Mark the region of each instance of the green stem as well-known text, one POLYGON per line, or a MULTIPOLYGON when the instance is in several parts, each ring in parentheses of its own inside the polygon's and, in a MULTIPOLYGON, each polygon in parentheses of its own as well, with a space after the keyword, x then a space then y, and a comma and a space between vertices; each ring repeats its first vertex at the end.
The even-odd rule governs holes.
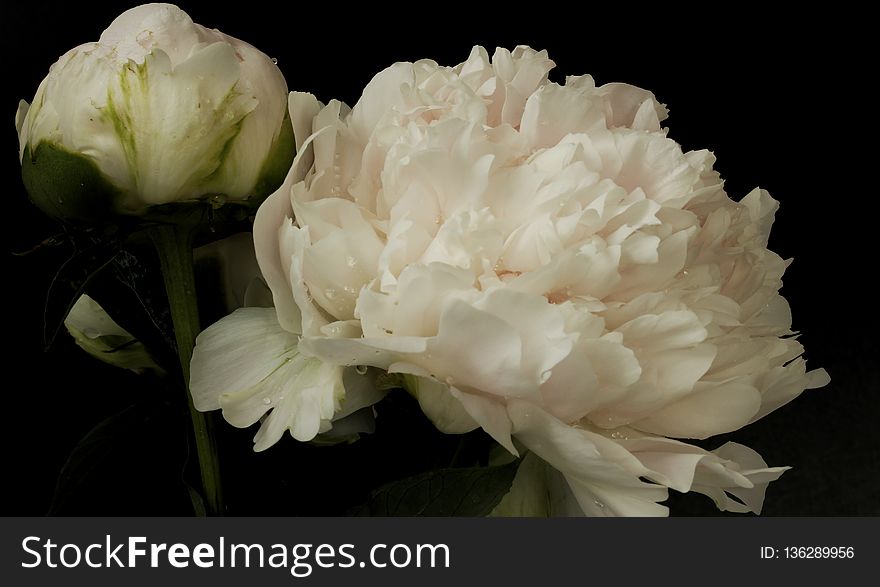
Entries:
POLYGON ((195 410, 189 388, 190 364, 196 336, 200 331, 193 265, 193 226, 184 224, 162 224, 150 228, 149 233, 158 253, 169 303, 178 352, 195 439, 203 489, 206 502, 205 507, 208 515, 222 515, 223 509, 219 460, 215 438, 213 420, 210 415, 195 410))

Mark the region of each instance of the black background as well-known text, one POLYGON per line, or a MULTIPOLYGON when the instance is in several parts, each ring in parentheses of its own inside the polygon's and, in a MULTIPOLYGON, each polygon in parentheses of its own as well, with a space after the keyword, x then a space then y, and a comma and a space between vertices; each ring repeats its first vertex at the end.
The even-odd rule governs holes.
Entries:
MULTIPOLYGON (((396 7, 385 3, 349 11, 341 4, 180 2, 195 21, 249 41, 277 59, 290 87, 353 104, 371 76, 393 62, 429 57, 449 66, 465 60, 472 45, 513 47, 521 43, 548 50, 557 65, 550 79, 562 81, 565 75, 591 73, 599 83, 623 81, 652 90, 670 109, 669 134, 686 148, 714 150, 729 193, 737 199, 759 185, 781 202, 770 248, 795 261, 786 274, 784 288, 811 367, 825 367, 833 377, 830 386, 810 392, 752 426, 708 443, 713 448, 729 438, 753 447, 772 465, 794 466, 768 490, 764 515, 880 515, 878 418, 877 301, 877 107, 863 14, 802 13, 774 16, 757 9, 673 12, 589 3, 572 12, 544 5, 414 2, 396 7)), ((101 364, 82 353, 65 334, 47 354, 42 349, 42 313, 46 290, 65 252, 53 249, 16 257, 59 229, 28 202, 20 180, 13 117, 19 98, 30 99, 51 63, 70 47, 95 39, 117 14, 134 4, 16 3, 2 17, 3 90, 0 105, 0 164, 4 171, 3 258, 2 422, 2 515, 39 515, 49 511, 59 471, 78 440, 103 419, 128 408, 98 460, 88 463, 87 482, 66 488, 53 513, 189 515, 189 502, 179 478, 185 457, 185 419, 145 381, 101 364)), ((397 412, 408 414, 412 406, 391 403, 380 410, 380 433, 329 456, 327 450, 299 446, 288 437, 264 454, 250 453, 252 430, 239 431, 223 425, 222 441, 230 514, 341 514, 343 497, 365 491, 395 471, 428 467, 425 454, 448 450, 445 442, 423 434, 415 419, 390 426, 397 412)), ((673 514, 715 514, 714 505, 702 496, 673 496, 673 514)))

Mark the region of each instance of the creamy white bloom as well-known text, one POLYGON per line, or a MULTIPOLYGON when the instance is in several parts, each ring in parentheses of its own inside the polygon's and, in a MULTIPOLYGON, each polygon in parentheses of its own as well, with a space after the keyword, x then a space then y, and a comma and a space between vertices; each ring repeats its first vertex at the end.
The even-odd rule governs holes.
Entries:
POLYGON ((287 85, 279 69, 266 55, 245 42, 195 24, 185 12, 170 4, 146 4, 129 10, 117 17, 96 42, 86 43, 67 52, 52 67, 36 92, 32 105, 22 102, 16 117, 25 182, 36 203, 51 212, 76 214, 81 207, 96 208, 95 204, 70 201, 97 196, 77 191, 79 176, 86 175, 100 186, 116 211, 137 212, 146 206, 216 195, 235 200, 267 194, 281 182, 292 157, 286 110, 287 85), (83 161, 58 160, 62 155, 77 155, 83 161))
MULTIPOLYGON (((708 493, 723 509, 739 508, 726 494, 743 495, 749 510, 760 511, 764 487, 785 469, 768 467, 749 449, 728 446, 711 453, 669 438, 703 438, 738 429, 828 379, 823 371, 806 372, 802 346, 791 335, 788 305, 778 292, 786 262, 765 247, 777 204, 765 191, 755 190, 738 203, 726 195, 709 151, 684 152, 660 127, 667 111, 650 92, 623 84, 596 86, 591 76, 569 77, 562 86, 548 81, 548 54, 522 47, 489 55, 478 46, 463 64, 445 68, 431 61, 398 63, 376 75, 352 110, 336 100, 324 105, 308 94, 292 93, 289 106, 299 153, 283 186, 261 206, 255 224, 256 255, 272 292, 277 316, 261 315, 266 330, 278 327, 299 337, 297 352, 318 367, 367 365, 404 375, 425 413, 443 432, 460 433, 480 427, 515 455, 514 439, 559 473, 579 510, 590 515, 664 515, 667 488, 708 493)), ((324 386, 324 411, 309 407, 310 431, 331 415, 331 388, 324 386)), ((212 328, 219 332, 258 319, 235 313, 212 328)), ((302 412, 285 417, 296 437, 302 412)), ((272 362, 264 358, 246 368, 269 369, 272 362)))

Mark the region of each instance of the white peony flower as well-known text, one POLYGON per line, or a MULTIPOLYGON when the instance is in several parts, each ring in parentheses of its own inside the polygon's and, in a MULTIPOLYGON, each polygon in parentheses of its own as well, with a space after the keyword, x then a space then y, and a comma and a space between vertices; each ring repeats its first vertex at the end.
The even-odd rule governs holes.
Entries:
POLYGON ((315 393, 304 407, 289 398, 264 421, 262 436, 278 438, 277 412, 298 439, 330 419, 343 392, 337 383, 300 384, 339 366, 368 365, 403 375, 427 416, 444 432, 461 433, 480 427, 515 455, 514 439, 547 465, 522 467, 521 476, 551 471, 563 481, 518 482, 518 486, 564 487, 570 498, 551 500, 590 515, 664 515, 667 488, 707 493, 724 509, 760 511, 765 484, 782 474, 744 446, 727 445, 712 453, 670 438, 703 438, 736 430, 829 379, 821 369, 807 374, 800 344, 791 335, 788 305, 778 292, 786 262, 765 248, 777 203, 764 191, 755 190, 738 203, 727 197, 709 151, 684 152, 659 126, 667 111, 650 92, 622 84, 595 85, 591 76, 569 77, 562 86, 546 79, 553 61, 526 47, 488 53, 478 46, 463 64, 445 68, 431 61, 398 63, 376 75, 352 110, 335 100, 324 106, 309 94, 292 93, 289 106, 299 152, 283 186, 261 206, 255 224, 256 254, 276 305, 258 316, 237 312, 202 333, 198 345, 205 348, 238 332, 260 331, 193 363, 193 391, 201 398, 220 396, 228 421, 249 424, 276 404, 272 390, 285 386, 315 393), (235 360, 248 377, 213 389, 205 373, 235 360), (236 392, 270 399, 239 407, 231 403, 236 392), (298 341, 296 359, 279 358, 298 341), (292 360, 309 363, 299 376, 292 360))
POLYGON ((138 213, 147 206, 214 196, 237 200, 267 194, 281 182, 292 158, 289 122, 286 118, 287 85, 279 69, 266 55, 245 42, 195 24, 186 13, 171 4, 147 4, 125 11, 103 33, 98 42, 86 43, 67 52, 52 67, 37 91, 31 106, 22 101, 16 117, 25 185, 36 203, 47 212, 69 218, 93 218, 109 211, 138 213))

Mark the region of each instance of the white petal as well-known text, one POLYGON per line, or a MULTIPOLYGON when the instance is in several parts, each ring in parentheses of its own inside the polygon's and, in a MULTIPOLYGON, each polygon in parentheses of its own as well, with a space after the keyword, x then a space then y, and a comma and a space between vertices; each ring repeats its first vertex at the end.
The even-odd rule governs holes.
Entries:
POLYGON ((520 130, 534 149, 554 146, 567 134, 584 133, 597 128, 604 128, 605 116, 602 102, 597 98, 591 97, 589 93, 574 87, 554 84, 547 84, 531 95, 526 102, 520 126, 520 130))
POLYGON ((666 500, 667 494, 666 488, 640 481, 639 476, 649 472, 632 455, 611 441, 589 431, 568 426, 536 407, 523 402, 514 400, 509 403, 508 412, 513 423, 514 436, 532 451, 558 470, 565 476, 581 507, 589 515, 615 515, 658 516, 668 515, 667 509, 655 502, 666 500))
POLYGON ((743 383, 732 382, 719 385, 698 385, 692 394, 659 410, 647 418, 634 423, 634 427, 644 431, 667 436, 699 439, 736 430, 748 423, 761 406, 761 395, 753 386, 743 383))
MULTIPOLYGON (((475 429, 480 426, 467 412, 459 399, 451 393, 448 386, 428 377, 420 377, 407 374, 406 379, 408 391, 416 397, 422 410, 425 414, 440 431, 449 434, 463 434, 475 429)), ((394 370, 400 372, 398 368, 394 370)))
POLYGON ((65 326, 79 331, 88 338, 97 338, 103 336, 115 336, 132 338, 131 334, 117 324, 97 302, 88 295, 83 294, 76 301, 64 321, 65 326))
POLYGON ((812 389, 821 387, 830 383, 830 378, 824 368, 806 373, 806 362, 800 357, 783 366, 778 366, 766 371, 761 378, 759 385, 762 391, 760 408, 751 420, 757 420, 778 409, 797 397, 806 389, 812 389))
POLYGON ((504 320, 461 301, 453 300, 446 308, 441 318, 437 336, 431 339, 428 347, 425 367, 435 373, 454 377, 453 384, 460 387, 464 386, 496 394, 503 397, 528 395, 537 393, 540 377, 539 373, 522 371, 523 349, 518 332, 504 320))
POLYGON ((296 349, 297 338, 279 326, 275 310, 271 308, 244 308, 236 311, 206 329, 197 337, 191 364, 190 390, 196 408, 202 412, 220 408, 219 398, 224 394, 251 388, 257 385, 282 365, 291 349, 296 349))
POLYGON ((740 512, 751 511, 757 514, 761 513, 767 485, 781 476, 790 467, 768 467, 765 461, 754 451, 747 447, 733 442, 729 442, 712 452, 723 462, 723 466, 733 468, 747 478, 754 485, 751 487, 735 486, 719 484, 717 480, 717 471, 698 470, 693 490, 707 495, 713 499, 721 510, 740 512), (743 504, 726 496, 725 492, 737 497, 743 504))
POLYGON ((599 380, 586 356, 585 342, 579 341, 573 348, 569 355, 553 367, 549 379, 541 385, 541 394, 545 409, 558 418, 566 422, 573 422, 579 420, 594 408, 600 395, 598 388, 599 380))
POLYGON ((460 401, 465 410, 489 435, 514 456, 519 456, 519 452, 515 448, 511 437, 512 425, 504 405, 501 401, 461 391, 454 386, 450 386, 450 392, 456 399, 460 401))
MULTIPOLYGON (((277 320, 289 333, 302 333, 302 315, 294 299, 289 276, 289 255, 282 260, 281 242, 291 238, 288 234, 293 213, 290 201, 290 188, 285 180, 285 184, 265 200, 258 209, 253 226, 255 253, 262 274, 270 288, 277 313, 277 320)), ((287 248, 292 248, 293 242, 287 248)))
POLYGON ((668 113, 665 107, 657 102, 653 94, 646 90, 623 83, 608 83, 598 89, 598 93, 605 98, 607 122, 609 127, 622 127, 655 132, 660 130, 660 122, 666 118, 668 113))
POLYGON ((577 336, 567 333, 563 312, 541 295, 530 295, 507 289, 498 289, 489 292, 475 303, 474 307, 502 319, 517 331, 521 342, 522 358, 520 369, 526 373, 533 373, 536 378, 542 381, 549 375, 548 371, 569 355, 573 346, 573 340, 577 336))
POLYGON ((646 475, 657 482, 681 492, 693 491, 705 494, 714 500, 719 509, 740 512, 752 511, 759 514, 767 484, 780 476, 788 467, 769 468, 760 455, 747 447, 730 442, 711 452, 678 441, 657 437, 645 437, 616 441, 632 453, 651 472, 646 475), (743 503, 731 499, 730 495, 739 498, 743 503))
POLYGON ((381 401, 389 390, 379 390, 376 384, 376 371, 370 370, 366 373, 362 373, 356 368, 345 368, 343 372, 343 382, 345 390, 345 396, 340 408, 333 416, 334 422, 347 417, 352 414, 381 401))
POLYGON ((388 111, 392 111, 396 105, 402 105, 401 86, 405 84, 414 86, 413 64, 409 63, 397 63, 377 74, 369 83, 364 90, 361 98, 352 110, 351 119, 351 125, 363 142, 367 141, 379 121, 388 111))
MULTIPOLYGON (((296 147, 298 153, 304 148, 304 144, 307 138, 316 130, 313 126, 313 121, 322 106, 315 96, 309 93, 299 92, 294 91, 290 93, 288 100, 288 107, 293 128, 296 147)), ((294 181, 299 181, 304 178, 295 176, 294 181)))
POLYGON ((20 100, 15 117, 15 124, 17 133, 19 133, 20 144, 23 146, 27 142, 27 137, 22 132, 24 128, 25 119, 30 108, 30 104, 24 100, 20 100))

